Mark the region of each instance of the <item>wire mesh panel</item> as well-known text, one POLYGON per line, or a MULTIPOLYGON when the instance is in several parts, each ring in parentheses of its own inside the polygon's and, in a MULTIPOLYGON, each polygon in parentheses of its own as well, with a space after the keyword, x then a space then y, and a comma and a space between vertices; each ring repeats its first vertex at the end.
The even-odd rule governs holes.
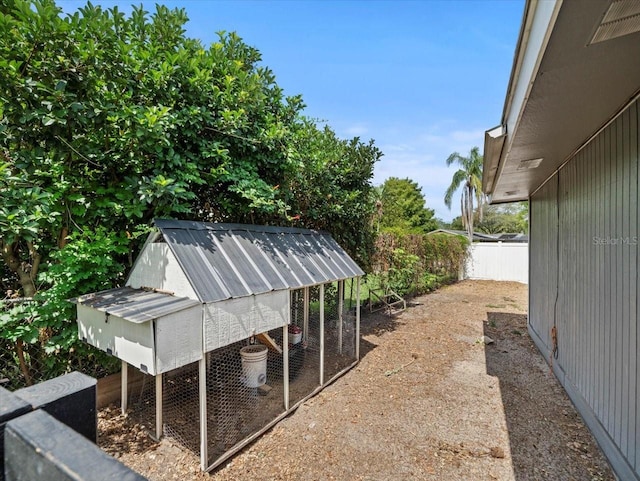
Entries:
MULTIPOLYGON (((195 362, 162 375, 162 426, 164 434, 195 453, 200 452, 200 401, 206 402, 207 454, 204 464, 211 467, 219 463, 242 446, 243 441, 264 429, 286 411, 314 392, 323 382, 327 382, 353 364, 356 359, 356 307, 341 281, 328 284, 291 291, 289 324, 208 352, 202 366, 195 362), (284 354, 288 352, 288 382, 285 382, 284 354), (200 382, 204 382, 205 395, 201 397, 200 382), (200 367, 204 367, 204 379, 199 379, 200 367), (321 324, 322 312, 325 320, 321 324)), ((135 389, 129 390, 129 403, 137 420, 152 433, 156 433, 156 378, 144 374, 135 389)))
POLYGON ((289 383, 295 382, 301 374, 306 374, 309 369, 305 365, 305 360, 308 342, 305 338, 304 332, 305 320, 305 302, 304 289, 299 289, 291 292, 291 303, 290 324, 288 328, 289 352, 289 383))
POLYGON ((324 378, 325 382, 349 366, 356 360, 355 353, 355 314, 351 313, 349 302, 344 300, 344 290, 342 282, 335 282, 325 285, 324 356, 324 378))
POLYGON ((163 374, 163 431, 165 436, 170 437, 186 448, 198 453, 200 444, 199 419, 198 362, 195 362, 163 374))
POLYGON ((144 427, 145 431, 155 436, 155 425, 156 419, 155 412, 155 380, 154 376, 137 371, 142 381, 133 381, 131 373, 135 368, 127 366, 129 374, 128 378, 129 382, 128 387, 128 405, 130 409, 130 415, 135 421, 144 427))
POLYGON ((319 368, 319 341, 318 316, 311 316, 309 310, 305 310, 305 305, 310 305, 310 292, 305 303, 305 289, 300 289, 292 292, 291 307, 291 317, 289 329, 289 393, 290 405, 294 404, 310 394, 319 384, 320 375, 319 368))
MULTIPOLYGON (((260 343, 249 347, 247 341, 241 341, 207 353, 207 424, 208 464, 212 464, 235 445, 261 429, 284 411, 284 395, 282 363, 282 354, 260 343), (265 351, 263 360, 260 351, 265 351)), ((282 329, 276 329, 265 333, 275 346, 282 337, 282 329)))

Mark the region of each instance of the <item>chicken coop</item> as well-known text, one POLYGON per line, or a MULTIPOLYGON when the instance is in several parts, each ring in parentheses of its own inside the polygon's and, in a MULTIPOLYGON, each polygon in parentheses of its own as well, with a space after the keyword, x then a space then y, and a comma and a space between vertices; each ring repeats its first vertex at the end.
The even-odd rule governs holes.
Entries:
POLYGON ((296 228, 196 222, 158 219, 133 267, 125 287, 89 294, 76 298, 79 338, 122 360, 122 410, 133 412, 156 438, 167 436, 200 455, 200 466, 205 471, 213 469, 297 408, 300 404, 353 367, 359 359, 360 318, 359 295, 361 269, 328 233, 296 228), (136 370, 142 373, 142 381, 131 382, 136 370))

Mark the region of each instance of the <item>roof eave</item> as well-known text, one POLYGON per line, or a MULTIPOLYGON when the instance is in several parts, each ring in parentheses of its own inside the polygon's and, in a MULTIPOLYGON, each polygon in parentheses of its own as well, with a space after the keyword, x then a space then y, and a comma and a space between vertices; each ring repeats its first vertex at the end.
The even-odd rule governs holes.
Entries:
POLYGON ((483 166, 482 190, 487 196, 492 193, 501 156, 507 133, 506 126, 500 125, 485 132, 483 166))
MULTIPOLYGON (((485 147, 482 183, 484 194, 491 195, 504 167, 503 160, 509 151, 513 140, 512 133, 516 132, 536 77, 563 0, 540 1, 536 0, 527 0, 525 5, 522 24, 517 44, 503 111, 501 124, 485 133, 485 147)), ((516 195, 512 201, 527 199, 527 195, 516 195)))

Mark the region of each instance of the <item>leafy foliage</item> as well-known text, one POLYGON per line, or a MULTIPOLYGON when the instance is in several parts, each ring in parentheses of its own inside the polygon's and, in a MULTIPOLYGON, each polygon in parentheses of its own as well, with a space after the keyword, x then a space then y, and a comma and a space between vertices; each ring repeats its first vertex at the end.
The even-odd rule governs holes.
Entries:
POLYGON ((425 264, 428 271, 438 276, 449 279, 457 279, 461 267, 462 267, 467 256, 468 240, 460 236, 453 236, 442 233, 437 233, 424 237, 425 264))
POLYGON ((271 70, 261 64, 260 51, 244 43, 238 35, 224 32, 208 47, 185 36, 186 11, 158 5, 152 14, 137 6, 128 18, 115 7, 107 10, 89 3, 72 15, 63 16, 53 0, 7 0, 0 5, 0 249, 0 280, 6 299, 2 311, 3 345, 27 377, 29 360, 40 356, 33 349, 66 354, 48 358, 50 374, 67 369, 94 355, 72 337, 74 312, 64 299, 121 283, 141 246, 141 237, 154 217, 176 217, 200 220, 294 225, 328 229, 365 266, 373 244, 370 222, 372 169, 381 154, 372 142, 338 139, 329 127, 321 129, 302 115, 304 105, 300 96, 285 97, 271 70))
POLYGON ((381 207, 382 212, 380 221, 383 231, 394 231, 400 233, 426 233, 436 229, 438 225, 434 217, 433 209, 425 207, 425 200, 418 184, 408 178, 402 179, 394 177, 390 177, 383 183, 380 195, 381 207))
MULTIPOLYGON (((116 260, 116 255, 128 252, 128 239, 112 235, 102 228, 92 232, 74 233, 64 248, 51 254, 50 258, 43 267, 39 278, 44 284, 34 297, 33 302, 17 303, 0 313, 0 337, 9 342, 21 341, 20 354, 17 347, 7 351, 15 351, 15 363, 19 365, 22 373, 30 382, 61 374, 72 369, 79 369, 94 375, 106 372, 119 365, 114 359, 78 341, 75 307, 68 299, 74 296, 109 288, 114 281, 122 278, 124 266, 116 260), (115 255, 107 256, 104 252, 110 252, 115 255)), ((15 382, 16 375, 7 377, 15 382)))
POLYGON ((477 230, 481 232, 489 234, 502 233, 528 233, 528 202, 519 202, 517 203, 494 205, 487 205, 483 206, 483 219, 477 223, 477 230))
POLYGON ((383 233, 378 236, 376 243, 376 254, 374 258, 374 283, 379 283, 384 287, 389 287, 401 295, 414 295, 430 291, 445 283, 457 280, 461 268, 464 264, 467 254, 468 241, 465 237, 440 234, 418 235, 414 234, 400 235, 396 233, 383 233))
MULTIPOLYGON (((482 208, 483 212, 483 217, 481 222, 479 219, 479 212, 477 208, 475 214, 476 231, 488 234, 507 233, 528 233, 528 201, 514 203, 495 205, 484 204, 482 208)), ((449 227, 453 229, 464 230, 461 217, 454 218, 449 227)))
POLYGON ((357 138, 350 140, 340 140, 328 126, 320 129, 311 120, 304 120, 297 133, 293 146, 292 160, 295 164, 284 190, 285 198, 292 214, 290 218, 296 225, 325 230, 332 232, 337 241, 349 252, 360 265, 366 268, 373 250, 374 237, 370 224, 371 215, 374 208, 371 181, 374 166, 383 154, 374 146, 373 141, 364 144, 357 138))

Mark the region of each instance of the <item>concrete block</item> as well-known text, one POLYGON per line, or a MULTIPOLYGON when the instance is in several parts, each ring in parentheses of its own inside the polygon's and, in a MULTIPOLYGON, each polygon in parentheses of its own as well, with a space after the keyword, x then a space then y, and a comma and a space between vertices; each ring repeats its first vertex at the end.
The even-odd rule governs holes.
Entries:
POLYGON ((4 434, 6 423, 11 420, 29 412, 32 410, 32 406, 11 392, 4 388, 0 387, 0 481, 4 480, 4 434))
POLYGON ((27 481, 36 480, 59 481, 142 481, 147 479, 133 471, 102 451, 94 444, 78 433, 42 410, 36 410, 7 422, 5 434, 5 481, 27 481))
POLYGON ((97 381, 93 378, 78 372, 74 372, 13 392, 16 396, 30 404, 35 409, 41 409, 95 443, 97 439, 97 414, 96 405, 97 381))

